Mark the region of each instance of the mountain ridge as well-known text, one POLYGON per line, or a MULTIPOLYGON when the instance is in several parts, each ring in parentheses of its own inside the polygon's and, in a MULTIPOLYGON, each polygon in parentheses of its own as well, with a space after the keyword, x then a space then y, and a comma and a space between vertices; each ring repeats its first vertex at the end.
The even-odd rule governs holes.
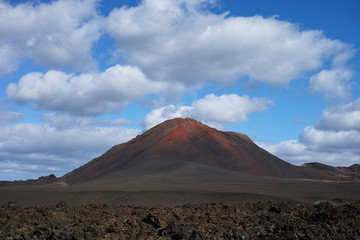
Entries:
MULTIPOLYGON (((349 173, 338 168, 331 167, 319 169, 313 165, 296 166, 282 160, 256 145, 247 135, 241 133, 227 132, 219 131, 193 119, 187 118, 175 118, 161 123, 138 136, 128 142, 116 145, 103 154, 77 169, 76 169, 60 178, 64 183, 73 184, 94 180, 120 170, 135 167, 140 170, 143 165, 162 164, 170 162, 190 162, 218 169, 234 172, 242 173, 253 176, 280 178, 311 179, 344 180, 354 180, 358 179, 358 174, 354 173, 349 173)), ((173 167, 169 167, 168 171, 177 171, 173 167)))

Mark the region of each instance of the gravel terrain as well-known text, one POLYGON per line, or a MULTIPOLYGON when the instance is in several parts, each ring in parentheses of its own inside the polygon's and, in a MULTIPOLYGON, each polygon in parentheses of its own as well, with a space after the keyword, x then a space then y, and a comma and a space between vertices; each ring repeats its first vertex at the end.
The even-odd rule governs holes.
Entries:
POLYGON ((98 204, 88 204, 80 206, 72 206, 64 202, 60 202, 55 206, 27 207, 11 202, 5 205, 0 206, 0 239, 243 239, 360 239, 360 201, 334 199, 330 201, 321 201, 310 204, 290 202, 286 203, 262 202, 233 205, 227 205, 219 203, 207 204, 190 204, 179 206, 166 206, 144 207, 98 204))

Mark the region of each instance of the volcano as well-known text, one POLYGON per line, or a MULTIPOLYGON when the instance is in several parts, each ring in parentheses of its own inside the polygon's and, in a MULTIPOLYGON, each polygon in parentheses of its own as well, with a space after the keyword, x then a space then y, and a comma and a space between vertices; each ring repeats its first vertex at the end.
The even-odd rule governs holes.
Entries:
POLYGON ((230 175, 243 174, 251 176, 274 178, 313 179, 344 180, 359 179, 355 173, 349 173, 330 166, 320 168, 315 164, 309 164, 301 166, 295 166, 271 154, 254 143, 247 135, 239 133, 219 131, 193 119, 175 118, 177 119, 168 120, 154 127, 126 143, 120 144, 113 147, 101 156, 65 175, 61 179, 64 183, 71 184, 106 178, 115 178, 123 174, 138 176, 160 172, 175 174, 180 171, 184 173, 191 172, 192 176, 203 174, 208 171, 210 177, 219 177, 219 171, 222 175, 230 175))

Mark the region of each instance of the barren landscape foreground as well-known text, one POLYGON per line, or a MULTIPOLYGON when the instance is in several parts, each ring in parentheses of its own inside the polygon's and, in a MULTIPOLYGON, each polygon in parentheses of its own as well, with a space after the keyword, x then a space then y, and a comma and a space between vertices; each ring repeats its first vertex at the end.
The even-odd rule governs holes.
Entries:
POLYGON ((149 208, 129 206, 122 206, 93 204, 78 206, 70 206, 63 202, 59 202, 56 206, 46 207, 22 207, 12 204, 0 207, 0 234, 3 239, 242 239, 360 239, 360 201, 345 201, 336 199, 332 201, 318 202, 313 204, 281 203, 266 202, 262 203, 250 203, 237 205, 211 204, 189 204, 179 207, 170 207, 160 206, 149 208))
POLYGON ((116 145, 101 156, 59 178, 52 175, 29 181, 0 182, 0 236, 6 239, 206 239, 360 239, 360 181, 358 164, 348 167, 333 167, 318 163, 311 163, 298 166, 287 163, 259 147, 244 134, 218 131, 192 119, 172 119, 164 122, 126 143, 116 145))
POLYGON ((68 186, 63 186, 56 183, 39 186, 5 186, 0 188, 0 236, 4 239, 242 239, 360 239, 360 182, 337 182, 284 179, 274 179, 244 176, 237 176, 237 181, 232 177, 232 173, 223 171, 221 180, 207 178, 210 170, 202 176, 182 176, 178 173, 153 175, 138 177, 123 177, 117 180, 105 179, 68 186), (228 181, 223 175, 228 174, 228 181))

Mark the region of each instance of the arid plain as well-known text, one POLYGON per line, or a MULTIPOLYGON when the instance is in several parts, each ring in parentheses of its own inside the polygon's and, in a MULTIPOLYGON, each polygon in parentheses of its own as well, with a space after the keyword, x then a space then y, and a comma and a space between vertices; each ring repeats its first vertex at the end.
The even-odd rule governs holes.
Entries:
POLYGON ((214 178, 209 179, 209 172, 204 171, 204 176, 187 174, 187 176, 176 173, 122 177, 115 179, 102 179, 92 182, 83 183, 72 186, 66 186, 58 184, 52 184, 37 186, 6 186, 0 187, 0 205, 13 201, 19 204, 32 206, 53 205, 61 201, 65 201, 73 205, 79 205, 89 203, 137 205, 144 206, 166 205, 171 206, 189 203, 203 203, 220 202, 230 204, 263 201, 280 201, 284 202, 291 201, 311 203, 320 200, 327 200, 335 198, 360 200, 360 182, 335 182, 320 180, 308 180, 263 178, 243 175, 234 177, 231 172, 222 172, 214 178))
POLYGON ((216 130, 192 119, 172 119, 164 122, 126 143, 117 145, 97 158, 59 178, 52 175, 29 181, 0 182, 0 235, 5 239, 360 239, 360 178, 358 165, 340 168, 328 166, 320 163, 311 163, 300 166, 294 166, 274 156, 258 146, 244 134, 216 130))

